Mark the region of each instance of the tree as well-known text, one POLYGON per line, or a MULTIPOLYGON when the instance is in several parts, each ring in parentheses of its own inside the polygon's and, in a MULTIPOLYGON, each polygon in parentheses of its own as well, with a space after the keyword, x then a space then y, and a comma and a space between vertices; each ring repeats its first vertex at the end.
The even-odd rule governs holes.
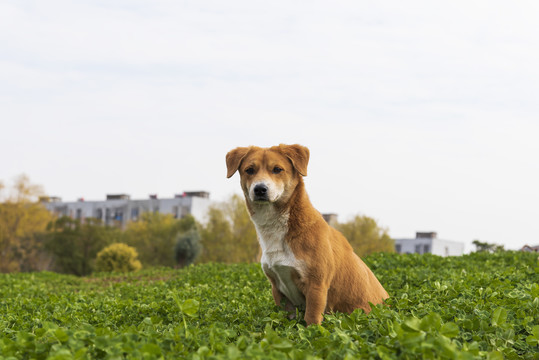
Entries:
POLYGON ((387 233, 387 229, 379 227, 375 220, 366 216, 356 215, 353 219, 347 222, 336 224, 336 229, 340 231, 350 243, 356 253, 360 256, 367 255, 376 252, 395 252, 394 242, 387 233))
POLYGON ((476 246, 476 252, 493 252, 504 251, 504 246, 502 245, 495 244, 486 242, 482 242, 478 240, 475 240, 471 243, 476 246))
POLYGON ((232 262, 232 247, 233 239, 231 225, 222 209, 217 205, 211 205, 208 210, 206 223, 202 225, 200 232, 203 250, 200 258, 200 262, 223 262, 228 263, 232 262))
POLYGON ((258 257, 259 247, 255 228, 251 221, 247 211, 244 199, 238 195, 234 195, 224 202, 210 207, 207 216, 207 221, 201 227, 200 232, 203 250, 200 260, 202 262, 223 262, 227 263, 248 262, 256 262, 258 257))
POLYGON ((255 227, 251 220, 245 203, 245 199, 241 196, 236 194, 230 197, 228 201, 224 203, 224 211, 228 214, 229 220, 232 225, 232 235, 234 239, 234 245, 239 250, 237 256, 237 262, 255 262, 258 260, 259 244, 255 227))
POLYGON ((85 219, 83 223, 78 219, 74 219, 64 216, 53 222, 48 227, 48 233, 46 236, 46 248, 54 257, 54 267, 56 271, 82 276, 87 275, 93 272, 96 257, 99 251, 108 245, 118 241, 120 234, 120 230, 116 228, 107 226, 103 226, 99 220, 92 218, 85 219))
POLYGON ((48 260, 42 246, 42 233, 46 230, 47 224, 55 218, 42 204, 37 201, 39 196, 43 194, 43 189, 39 186, 31 183, 27 175, 21 175, 16 178, 10 194, 4 196, 2 192, 4 185, 0 182, 0 272, 42 270, 47 267, 48 260))
POLYGON ((139 254, 139 258, 143 265, 148 266, 167 266, 174 267, 176 262, 174 250, 178 234, 189 230, 195 226, 195 221, 192 216, 188 216, 179 220, 174 219, 173 215, 144 212, 138 222, 129 222, 123 235, 123 242, 136 248, 139 254))
POLYGON ((179 234, 176 243, 174 251, 175 251, 176 266, 180 268, 184 267, 193 263, 200 254, 202 247, 200 241, 200 237, 199 233, 194 226, 192 229, 186 232, 179 234))

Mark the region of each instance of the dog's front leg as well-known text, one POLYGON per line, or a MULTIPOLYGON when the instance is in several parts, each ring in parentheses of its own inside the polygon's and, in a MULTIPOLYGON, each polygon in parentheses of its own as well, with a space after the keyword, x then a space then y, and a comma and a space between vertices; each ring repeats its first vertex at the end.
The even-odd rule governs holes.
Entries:
POLYGON ((325 310, 327 302, 327 287, 318 285, 310 285, 306 292, 306 309, 304 318, 307 324, 307 325, 316 324, 321 324, 325 310))
POLYGON ((278 289, 276 285, 272 283, 272 293, 275 303, 277 306, 281 306, 281 301, 283 300, 284 296, 278 289))
POLYGON ((266 275, 269 280, 271 284, 272 290, 272 295, 277 306, 281 306, 281 300, 282 300, 284 296, 279 290, 274 279, 270 274, 266 273, 266 275))
POLYGON ((275 282, 271 275, 267 275, 267 276, 270 281, 272 288, 272 294, 276 305, 285 308, 283 309, 289 313, 289 318, 294 318, 296 313, 296 309, 294 305, 292 303, 283 293, 279 291, 275 282), (285 300, 285 303, 283 307, 282 301, 285 300))

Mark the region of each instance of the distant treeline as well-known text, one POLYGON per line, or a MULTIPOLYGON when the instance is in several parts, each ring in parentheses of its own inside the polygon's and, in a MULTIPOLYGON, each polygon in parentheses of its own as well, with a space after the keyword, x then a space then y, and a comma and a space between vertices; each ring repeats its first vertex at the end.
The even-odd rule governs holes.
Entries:
MULTIPOLYGON (((0 272, 39 271, 47 270, 84 276, 94 272, 97 253, 113 243, 124 243, 136 249, 143 267, 159 266, 182 267, 194 262, 250 263, 258 261, 260 254, 255 228, 250 220, 242 197, 234 195, 224 202, 210 206, 204 223, 199 223, 191 216, 176 220, 172 216, 158 213, 144 213, 138 221, 128 223, 125 229, 103 225, 98 219, 88 218, 83 221, 66 217, 57 218, 35 199, 42 194, 41 187, 30 183, 27 176, 19 176, 7 195, 3 186, 0 182, 0 272)), ((333 225, 346 236, 359 256, 381 251, 394 252, 394 244, 386 229, 380 228, 374 219, 358 215, 350 221, 333 225)))

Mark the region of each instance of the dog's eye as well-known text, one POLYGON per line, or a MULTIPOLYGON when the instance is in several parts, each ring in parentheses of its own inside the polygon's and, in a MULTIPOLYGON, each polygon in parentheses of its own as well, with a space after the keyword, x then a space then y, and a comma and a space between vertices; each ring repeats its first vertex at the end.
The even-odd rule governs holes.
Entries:
POLYGON ((282 172, 284 170, 281 168, 276 166, 276 167, 273 168, 273 172, 274 174, 278 174, 282 172))
POLYGON ((245 173, 249 175, 253 175, 255 171, 254 168, 247 168, 245 171, 245 173))

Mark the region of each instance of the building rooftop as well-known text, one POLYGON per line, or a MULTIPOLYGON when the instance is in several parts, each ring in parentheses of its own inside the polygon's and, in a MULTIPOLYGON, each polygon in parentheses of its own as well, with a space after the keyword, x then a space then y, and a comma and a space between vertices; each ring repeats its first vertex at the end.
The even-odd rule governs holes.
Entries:
POLYGON ((425 238, 429 239, 433 239, 437 238, 437 232, 416 232, 416 239, 425 238))
MULTIPOLYGON (((98 202, 114 200, 135 200, 139 201, 145 199, 131 199, 131 195, 124 193, 118 193, 116 194, 106 194, 105 200, 92 200, 86 201, 83 197, 79 198, 75 201, 64 201, 65 203, 74 202, 98 202)), ((162 199, 173 199, 189 197, 195 197, 209 199, 210 193, 206 191, 187 191, 177 194, 172 197, 162 199)), ((39 196, 39 202, 46 203, 59 203, 63 202, 61 197, 55 196, 39 196)), ((158 199, 157 194, 150 194, 148 198, 153 200, 158 199)))
POLYGON ((524 245, 520 250, 520 251, 531 252, 539 252, 539 245, 532 246, 528 245, 524 245))
POLYGON ((130 195, 126 194, 107 194, 106 197, 107 200, 130 200, 130 195))

